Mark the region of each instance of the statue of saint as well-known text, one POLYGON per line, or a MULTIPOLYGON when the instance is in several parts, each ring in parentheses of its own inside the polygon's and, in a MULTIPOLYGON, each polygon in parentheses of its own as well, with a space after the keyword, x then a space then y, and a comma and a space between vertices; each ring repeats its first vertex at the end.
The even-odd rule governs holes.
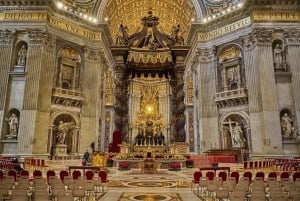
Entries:
POLYGON ((116 39, 116 45, 125 45, 125 43, 129 36, 128 31, 128 27, 123 25, 124 24, 120 24, 119 27, 118 34, 117 32, 116 39))
POLYGON ((17 65, 20 66, 25 66, 26 64, 27 49, 26 48, 24 44, 19 50, 18 52, 17 59, 17 65))
POLYGON ((280 44, 276 44, 274 48, 273 53, 274 65, 275 69, 278 69, 284 67, 282 66, 283 62, 283 54, 284 50, 282 46, 280 44))
POLYGON ((288 115, 286 112, 281 118, 281 123, 282 133, 283 137, 287 137, 291 136, 292 132, 292 120, 288 115))
POLYGON ((171 37, 175 40, 176 44, 183 45, 184 45, 184 40, 182 31, 180 25, 178 24, 177 26, 173 26, 171 32, 171 37))
POLYGON ((65 144, 65 140, 68 133, 70 129, 72 129, 74 126, 74 122, 66 122, 60 121, 58 126, 57 129, 58 127, 58 132, 56 134, 56 141, 57 143, 55 144, 65 144))
POLYGON ((236 123, 236 124, 232 130, 232 134, 231 132, 233 142, 233 146, 238 147, 245 147, 246 140, 243 135, 243 132, 241 128, 237 122, 236 123))
POLYGON ((16 114, 12 113, 10 117, 8 118, 6 118, 7 123, 8 121, 9 127, 9 132, 8 136, 15 137, 17 136, 18 127, 19 123, 19 120, 16 114))

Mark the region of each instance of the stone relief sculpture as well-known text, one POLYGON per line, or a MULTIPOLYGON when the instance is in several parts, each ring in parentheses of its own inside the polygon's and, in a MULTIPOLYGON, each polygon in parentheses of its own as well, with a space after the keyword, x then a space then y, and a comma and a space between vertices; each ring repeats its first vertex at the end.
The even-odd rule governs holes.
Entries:
POLYGON ((8 135, 5 136, 10 139, 12 138, 16 138, 17 136, 18 128, 19 124, 19 120, 16 114, 14 113, 13 112, 9 118, 6 118, 7 123, 8 122, 9 127, 9 131, 8 135))
POLYGON ((20 66, 25 66, 26 64, 27 50, 25 46, 26 45, 22 45, 22 46, 19 50, 17 56, 17 65, 20 66))
POLYGON ((287 113, 283 113, 285 114, 281 117, 281 125, 282 131, 282 135, 285 139, 285 137, 290 137, 292 133, 292 127, 293 129, 292 123, 293 121, 292 120, 287 113))
POLYGON ((74 122, 66 122, 60 121, 58 126, 57 128, 58 130, 55 137, 56 137, 56 144, 65 144, 65 140, 67 136, 67 135, 71 129, 74 129, 74 122))

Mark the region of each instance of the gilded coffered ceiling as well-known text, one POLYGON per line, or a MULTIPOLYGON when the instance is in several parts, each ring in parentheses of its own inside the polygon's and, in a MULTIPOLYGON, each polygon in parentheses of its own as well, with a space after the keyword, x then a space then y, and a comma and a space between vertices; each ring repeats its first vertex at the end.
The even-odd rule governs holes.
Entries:
POLYGON ((202 22, 205 18, 223 16, 225 11, 231 8, 235 7, 239 4, 244 2, 247 0, 53 0, 57 3, 63 3, 67 11, 73 10, 72 12, 95 19, 94 21, 101 22, 107 22, 108 24, 113 38, 115 38, 118 28, 121 23, 127 26, 130 34, 137 32, 142 27, 141 22, 142 18, 147 15, 148 11, 152 11, 153 15, 159 17, 159 23, 158 27, 160 31, 170 35, 172 26, 179 24, 185 36, 186 37, 190 29, 191 24, 195 22, 202 22))

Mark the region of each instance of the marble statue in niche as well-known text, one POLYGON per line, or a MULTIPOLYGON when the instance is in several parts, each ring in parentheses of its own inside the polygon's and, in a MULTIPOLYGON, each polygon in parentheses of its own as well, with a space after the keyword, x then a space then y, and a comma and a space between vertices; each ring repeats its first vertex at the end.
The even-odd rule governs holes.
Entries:
POLYGON ((287 113, 283 113, 285 114, 281 117, 281 124, 282 134, 283 138, 288 137, 290 137, 292 133, 292 127, 293 129, 292 123, 293 121, 292 120, 287 113))
POLYGON ((66 122, 60 121, 58 127, 57 125, 57 130, 58 130, 55 137, 56 137, 56 144, 66 144, 66 138, 70 131, 74 129, 74 122, 66 122))
POLYGON ((273 44, 273 57, 274 67, 275 71, 287 71, 286 67, 285 56, 285 50, 284 45, 282 41, 275 41, 273 44))
POLYGON ((19 120, 16 114, 14 113, 12 113, 9 118, 6 118, 7 123, 8 121, 9 128, 9 132, 7 136, 6 134, 6 138, 10 139, 15 138, 17 138, 18 129, 19 125, 19 120))
POLYGON ((240 120, 235 116, 231 116, 231 118, 228 118, 226 122, 225 120, 222 124, 223 130, 223 136, 222 134, 223 140, 223 147, 226 148, 243 148, 247 147, 247 143, 245 130, 243 129, 243 125, 242 120, 240 120))
POLYGON ((22 45, 22 46, 19 50, 17 56, 17 66, 25 66, 26 64, 27 54, 27 50, 25 46, 26 45, 22 45))
POLYGON ((243 132, 240 125, 236 122, 235 126, 232 128, 231 133, 232 138, 233 142, 233 146, 241 147, 245 147, 246 143, 246 140, 243 135, 243 132))

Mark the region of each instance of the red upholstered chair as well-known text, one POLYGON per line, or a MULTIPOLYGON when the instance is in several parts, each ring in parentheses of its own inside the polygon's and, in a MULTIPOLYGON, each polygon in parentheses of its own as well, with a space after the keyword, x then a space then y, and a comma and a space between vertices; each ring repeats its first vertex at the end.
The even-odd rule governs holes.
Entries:
POLYGON ((38 170, 34 170, 33 173, 33 178, 38 177, 42 177, 42 171, 38 170))
POLYGON ((268 178, 276 178, 277 180, 277 173, 275 172, 271 172, 268 174, 268 178))
POLYGON ((293 181, 296 181, 297 178, 299 181, 300 176, 300 172, 298 171, 296 172, 294 172, 292 176, 293 177, 293 181))
POLYGON ((21 170, 20 174, 21 178, 22 176, 25 177, 29 177, 29 171, 24 169, 22 170, 21 170))
POLYGON ((113 134, 113 139, 111 144, 109 148, 109 152, 119 153, 120 151, 120 147, 118 145, 122 143, 122 133, 119 131, 114 131, 113 134))
POLYGON ((239 181, 239 176, 240 178, 239 172, 235 171, 233 172, 231 172, 230 176, 233 177, 235 177, 236 181, 237 184, 239 181))
POLYGON ((77 179, 81 177, 81 172, 78 170, 74 170, 72 173, 72 175, 73 179, 77 179))
POLYGON ((1 169, 0 171, 0 180, 2 180, 4 176, 4 173, 1 169))
POLYGON ((106 171, 102 170, 98 173, 99 178, 101 178, 101 182, 102 184, 107 186, 107 190, 108 192, 109 184, 109 180, 108 180, 106 171))
POLYGON ((202 176, 202 173, 199 171, 195 171, 193 175, 192 186, 191 187, 192 189, 193 185, 199 184, 200 180, 202 176))
POLYGON ((244 172, 243 176, 248 178, 250 183, 251 181, 252 183, 252 173, 249 171, 245 171, 247 172, 244 172))
POLYGON ((218 177, 222 178, 222 180, 223 182, 227 180, 227 172, 223 171, 222 171, 218 173, 218 177))
POLYGON ((249 164, 249 169, 253 169, 254 163, 253 165, 253 161, 250 161, 249 164))
POLYGON ((280 178, 281 180, 285 179, 289 179, 290 175, 289 176, 289 172, 283 172, 280 174, 280 178))
POLYGON ((91 170, 87 170, 89 171, 86 171, 85 175, 87 180, 93 180, 94 174, 95 173, 91 170))
POLYGON ((10 169, 9 171, 8 169, 7 175, 9 176, 13 176, 15 181, 16 181, 17 175, 17 174, 16 170, 12 169, 10 169))
POLYGON ((213 180, 215 175, 214 172, 210 171, 209 170, 206 174, 206 176, 209 180, 213 180))
POLYGON ((265 173, 260 171, 261 172, 257 172, 255 175, 255 178, 262 178, 263 181, 265 177, 265 173))
POLYGON ((248 167, 248 162, 246 161, 244 161, 243 164, 244 169, 247 169, 248 167))
POLYGON ((47 176, 47 180, 49 180, 49 177, 52 176, 56 176, 56 174, 54 170, 48 170, 46 174, 47 176))
POLYGON ((64 170, 61 170, 59 174, 61 180, 63 181, 65 176, 69 176, 69 175, 68 171, 64 170))

